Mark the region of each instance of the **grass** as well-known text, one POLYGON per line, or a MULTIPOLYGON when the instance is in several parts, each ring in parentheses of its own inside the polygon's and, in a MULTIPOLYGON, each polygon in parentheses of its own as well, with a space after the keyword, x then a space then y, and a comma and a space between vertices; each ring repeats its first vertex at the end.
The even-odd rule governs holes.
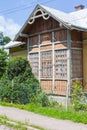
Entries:
POLYGON ((27 124, 20 122, 14 121, 9 119, 5 116, 0 116, 0 125, 4 125, 10 127, 10 128, 14 128, 16 130, 27 130, 27 127, 24 126, 27 124))
POLYGON ((43 107, 33 104, 22 105, 16 104, 2 103, 0 103, 2 105, 6 106, 15 107, 29 111, 39 114, 46 116, 52 117, 58 119, 69 120, 73 120, 71 121, 82 123, 87 124, 87 112, 82 112, 84 111, 78 112, 71 110, 65 111, 67 110, 62 109, 60 110, 56 108, 57 109, 47 107, 43 107))
POLYGON ((17 121, 12 120, 8 118, 6 117, 8 116, 0 116, 0 125, 4 125, 8 127, 13 128, 16 130, 27 130, 29 128, 31 130, 31 128, 36 128, 38 130, 47 130, 45 129, 35 125, 29 125, 26 121, 25 123, 17 121))

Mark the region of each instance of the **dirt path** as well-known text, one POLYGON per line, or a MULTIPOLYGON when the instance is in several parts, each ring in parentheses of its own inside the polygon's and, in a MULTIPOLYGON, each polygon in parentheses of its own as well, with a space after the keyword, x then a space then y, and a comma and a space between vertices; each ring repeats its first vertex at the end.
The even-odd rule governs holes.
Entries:
POLYGON ((39 126, 43 128, 45 128, 49 130, 87 130, 87 125, 82 124, 78 123, 75 123, 71 121, 63 120, 59 120, 47 117, 42 116, 37 114, 34 114, 34 113, 23 110, 22 110, 15 108, 6 107, 0 106, 0 115, 5 115, 9 118, 15 120, 24 122, 27 121, 30 123, 28 124, 33 124, 39 126))

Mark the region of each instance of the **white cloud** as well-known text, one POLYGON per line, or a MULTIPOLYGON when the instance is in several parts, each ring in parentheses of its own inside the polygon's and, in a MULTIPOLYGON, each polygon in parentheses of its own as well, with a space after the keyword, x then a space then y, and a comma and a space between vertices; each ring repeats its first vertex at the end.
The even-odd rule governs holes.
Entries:
POLYGON ((21 27, 21 26, 16 23, 11 19, 7 19, 2 16, 0 16, 0 31, 2 31, 4 35, 5 36, 9 36, 12 40, 17 33, 21 27))

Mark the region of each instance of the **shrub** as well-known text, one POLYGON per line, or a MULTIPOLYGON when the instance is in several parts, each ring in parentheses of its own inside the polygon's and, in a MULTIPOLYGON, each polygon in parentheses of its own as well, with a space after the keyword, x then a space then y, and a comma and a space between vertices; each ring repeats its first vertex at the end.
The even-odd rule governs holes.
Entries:
POLYGON ((8 55, 7 54, 4 50, 5 49, 0 49, 0 79, 2 77, 6 69, 7 63, 7 59, 8 55))
POLYGON ((73 83, 72 86, 72 100, 73 106, 76 111, 81 110, 86 110, 87 108, 85 107, 87 107, 85 103, 84 102, 84 93, 82 87, 82 85, 80 81, 77 81, 73 83))
POLYGON ((22 82, 28 78, 34 77, 33 72, 32 74, 32 70, 29 63, 28 62, 26 58, 18 57, 19 58, 15 58, 9 61, 8 64, 6 72, 9 79, 10 80, 14 79, 15 77, 19 77, 20 76, 19 80, 20 78, 20 82, 22 82))
POLYGON ((42 92, 40 96, 40 101, 43 107, 49 106, 50 103, 47 95, 43 92, 42 92))
POLYGON ((20 103, 24 104, 29 103, 34 96, 36 96, 36 94, 38 90, 39 86, 39 82, 38 81, 35 77, 32 72, 32 70, 29 63, 28 62, 25 58, 19 57, 20 58, 13 59, 8 62, 7 70, 6 71, 4 75, 0 81, 0 100, 5 101, 3 100, 10 102, 20 103))
POLYGON ((22 104, 33 103, 31 102, 35 103, 37 102, 39 103, 43 106, 47 106, 49 103, 47 95, 44 93, 42 91, 40 87, 39 81, 37 80, 32 72, 32 70, 27 60, 23 58, 19 58, 21 57, 14 59, 13 59, 8 62, 8 64, 6 72, 0 81, 0 100, 3 101, 11 102, 16 103, 22 104))

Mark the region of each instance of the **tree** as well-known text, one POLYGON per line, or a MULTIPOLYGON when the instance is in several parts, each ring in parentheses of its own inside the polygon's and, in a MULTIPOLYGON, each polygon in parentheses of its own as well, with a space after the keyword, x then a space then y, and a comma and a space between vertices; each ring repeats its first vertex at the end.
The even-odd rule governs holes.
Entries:
POLYGON ((0 31, 0 45, 4 45, 10 42, 11 40, 11 38, 7 36, 4 36, 2 31, 1 33, 0 31))
POLYGON ((32 72, 32 70, 29 63, 28 63, 27 59, 20 57, 12 59, 9 61, 8 62, 6 72, 3 77, 0 83, 0 98, 3 102, 4 99, 5 101, 18 103, 25 104, 30 102, 36 98, 38 93, 40 92, 40 88, 38 80, 36 79, 32 72))
POLYGON ((38 80, 36 78, 32 72, 32 70, 28 61, 27 60, 27 59, 21 57, 17 57, 19 58, 12 59, 9 61, 8 62, 6 70, 3 76, 0 81, 0 101, 5 101, 15 103, 25 104, 28 103, 39 103, 43 105, 41 106, 47 106, 49 104, 47 96, 43 93, 38 80))
POLYGON ((5 49, 0 49, 0 76, 1 78, 6 69, 7 61, 7 53, 3 50, 5 49))
POLYGON ((0 32, 0 45, 3 45, 3 32, 0 32))
POLYGON ((4 45, 10 42, 11 40, 11 38, 7 36, 5 36, 4 35, 3 40, 4 45))
POLYGON ((20 77, 20 81, 21 80, 20 82, 25 80, 28 78, 34 77, 33 72, 32 74, 32 70, 29 63, 28 63, 27 59, 20 57, 12 59, 8 62, 7 73, 7 74, 10 80, 14 79, 16 77, 20 77))

